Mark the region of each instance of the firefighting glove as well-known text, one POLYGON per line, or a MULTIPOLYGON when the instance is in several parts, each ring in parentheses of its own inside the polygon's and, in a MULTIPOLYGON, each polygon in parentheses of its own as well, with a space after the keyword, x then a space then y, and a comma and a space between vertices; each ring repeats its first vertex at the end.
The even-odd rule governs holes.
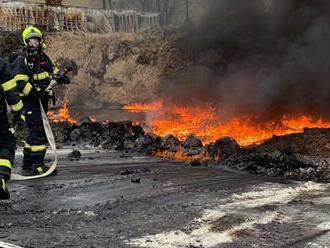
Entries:
POLYGON ((56 100, 55 95, 53 89, 49 89, 45 90, 41 90, 39 94, 39 97, 42 98, 46 98, 51 100, 53 105, 56 105, 56 100))
POLYGON ((49 89, 45 91, 46 96, 47 94, 48 99, 49 99, 51 100, 53 105, 55 106, 56 104, 56 99, 53 89, 49 89))
POLYGON ((13 123, 13 127, 18 131, 22 131, 25 125, 25 115, 20 111, 16 112, 14 112, 13 123))
POLYGON ((44 98, 48 98, 52 99, 54 95, 54 93, 52 89, 45 90, 37 87, 32 87, 31 92, 30 90, 29 96, 36 97, 44 98))
POLYGON ((41 89, 36 87, 32 87, 30 92, 29 95, 29 96, 34 97, 40 97, 40 98, 45 96, 46 95, 44 91, 44 90, 41 89))

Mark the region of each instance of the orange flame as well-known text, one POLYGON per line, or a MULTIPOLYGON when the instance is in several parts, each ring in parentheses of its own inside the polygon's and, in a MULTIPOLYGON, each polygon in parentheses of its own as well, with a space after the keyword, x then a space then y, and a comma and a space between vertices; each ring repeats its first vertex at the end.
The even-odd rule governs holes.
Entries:
POLYGON ((193 156, 194 155, 190 156, 184 153, 182 149, 182 146, 180 146, 179 145, 178 150, 176 153, 172 153, 168 151, 155 151, 151 154, 154 156, 171 159, 173 160, 182 161, 187 161, 189 162, 197 160, 200 161, 204 161, 209 160, 211 159, 209 155, 205 152, 201 154, 193 156))
POLYGON ((90 122, 95 123, 97 122, 97 119, 95 117, 91 116, 92 117, 89 117, 90 122))
POLYGON ((147 127, 147 131, 152 132, 160 136, 164 136, 171 134, 182 140, 186 138, 191 134, 195 134, 205 144, 215 141, 221 137, 228 136, 235 138, 240 145, 249 145, 254 143, 258 143, 262 141, 270 138, 274 135, 286 135, 288 134, 302 132, 304 128, 330 128, 330 122, 326 122, 321 119, 315 120, 310 115, 304 115, 296 117, 283 116, 280 121, 276 122, 259 123, 255 121, 255 116, 248 116, 236 117, 229 120, 224 120, 216 113, 216 109, 209 104, 205 106, 193 107, 183 107, 172 104, 163 106, 161 100, 154 104, 135 104, 134 112, 143 107, 143 111, 150 109, 151 117, 147 127), (157 108, 154 107, 156 104, 157 108))
POLYGON ((123 106, 124 111, 125 110, 129 110, 132 113, 137 113, 145 111, 156 111, 160 109, 162 105, 163 104, 161 100, 160 100, 150 104, 136 103, 128 104, 123 106))
POLYGON ((104 125, 106 125, 110 123, 110 121, 108 120, 103 120, 102 123, 104 125))
POLYGON ((77 121, 71 117, 70 116, 69 110, 67 106, 67 102, 65 102, 62 107, 58 111, 58 113, 50 112, 47 113, 48 118, 52 120, 52 121, 57 123, 60 122, 68 122, 76 125, 77 121))

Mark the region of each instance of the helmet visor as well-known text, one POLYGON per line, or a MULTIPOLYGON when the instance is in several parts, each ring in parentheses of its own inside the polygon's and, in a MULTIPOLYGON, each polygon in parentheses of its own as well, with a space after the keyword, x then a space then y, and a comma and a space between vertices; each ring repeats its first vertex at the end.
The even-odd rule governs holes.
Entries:
POLYGON ((38 48, 40 45, 40 39, 38 38, 31 38, 27 40, 27 43, 29 47, 34 48, 38 48))

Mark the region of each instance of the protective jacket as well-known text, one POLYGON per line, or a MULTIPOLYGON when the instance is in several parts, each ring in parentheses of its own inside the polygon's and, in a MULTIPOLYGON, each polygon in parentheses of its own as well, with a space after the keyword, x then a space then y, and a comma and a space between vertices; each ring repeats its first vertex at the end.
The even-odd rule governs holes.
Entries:
POLYGON ((11 78, 10 67, 0 58, 0 81, 1 85, 0 92, 0 173, 7 181, 10 177, 11 171, 11 167, 13 163, 15 152, 15 139, 12 134, 9 130, 9 126, 7 114, 7 103, 14 112, 20 112, 23 107, 23 103, 18 94, 16 90, 17 84, 15 80, 11 78))
POLYGON ((59 70, 53 64, 49 58, 44 52, 40 52, 39 56, 33 57, 28 55, 24 53, 18 56, 17 57, 13 64, 12 72, 16 81, 17 81, 18 89, 22 94, 23 96, 28 97, 35 97, 34 92, 30 95, 32 89, 36 89, 37 91, 41 92, 47 88, 50 83, 50 79, 59 73, 59 70))
POLYGON ((40 108, 39 99, 40 99, 46 113, 48 109, 48 100, 53 97, 53 92, 49 91, 45 92, 45 90, 48 86, 53 76, 58 74, 59 71, 53 64, 46 54, 42 50, 35 56, 29 56, 26 52, 18 56, 12 65, 12 72, 14 79, 17 83, 17 87, 22 96, 24 105, 23 112, 26 118, 26 125, 28 129, 28 135, 26 138, 25 143, 23 165, 23 169, 29 169, 33 168, 37 169, 44 164, 44 157, 47 149, 46 145, 47 141, 46 135, 43 126, 42 117, 40 108))

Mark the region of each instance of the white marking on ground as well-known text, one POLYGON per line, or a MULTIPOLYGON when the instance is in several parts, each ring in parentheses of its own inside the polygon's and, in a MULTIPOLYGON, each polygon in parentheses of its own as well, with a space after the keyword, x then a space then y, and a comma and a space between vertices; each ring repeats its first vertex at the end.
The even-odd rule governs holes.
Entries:
POLYGON ((17 246, 13 244, 8 243, 0 241, 0 248, 22 248, 24 247, 17 246))
MULTIPOLYGON (((309 244, 308 242, 306 248, 321 248, 321 246, 315 243, 313 243, 309 242, 309 244)), ((327 247, 322 247, 325 248, 327 247)))
POLYGON ((324 230, 329 230, 330 232, 330 222, 325 222, 321 223, 318 227, 319 229, 324 230))
POLYGON ((233 200, 238 200, 240 201, 235 201, 224 206, 227 208, 247 207, 251 208, 256 207, 260 207, 265 205, 274 204, 285 204, 291 201, 295 198, 300 195, 304 195, 306 193, 317 193, 325 190, 328 188, 326 185, 310 182, 306 182, 308 183, 301 184, 296 187, 291 187, 281 188, 277 187, 269 188, 269 186, 257 188, 256 190, 240 194, 241 195, 235 194, 232 197, 233 200))
POLYGON ((90 217, 94 217, 98 215, 96 214, 92 211, 87 211, 85 212, 84 213, 84 214, 90 217))
POLYGON ((132 245, 140 247, 159 248, 163 247, 170 248, 175 248, 184 247, 191 245, 199 247, 211 248, 222 243, 232 242, 234 233, 241 230, 251 229, 255 224, 265 224, 269 223, 275 218, 277 214, 276 210, 267 212, 261 215, 253 216, 243 223, 232 227, 222 232, 212 231, 211 225, 214 221, 218 220, 234 210, 241 209, 259 207, 271 204, 282 205, 287 203, 299 196, 309 193, 319 193, 329 188, 325 185, 309 182, 295 186, 283 188, 283 185, 269 184, 256 188, 252 191, 240 194, 233 194, 229 203, 224 204, 219 199, 219 206, 212 209, 205 209, 202 216, 193 220, 185 229, 192 231, 186 232, 181 231, 182 229, 159 233, 154 235, 149 235, 139 238, 126 241, 126 243, 132 245))

